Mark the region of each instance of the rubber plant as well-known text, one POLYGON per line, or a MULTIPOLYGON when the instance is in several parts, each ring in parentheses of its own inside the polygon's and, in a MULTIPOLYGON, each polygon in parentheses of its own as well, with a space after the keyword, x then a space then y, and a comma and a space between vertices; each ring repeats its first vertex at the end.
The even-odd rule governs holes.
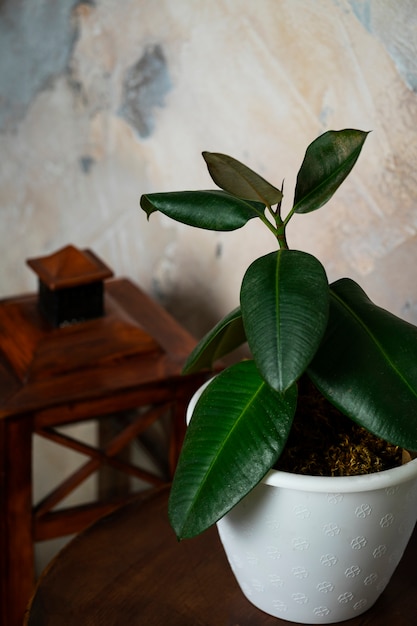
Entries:
POLYGON ((284 217, 282 210, 283 191, 237 160, 222 153, 202 152, 209 172, 219 189, 146 194, 141 197, 141 206, 148 216, 157 211, 190 226, 217 231, 237 230, 255 219, 260 220, 276 239, 277 249, 257 259, 249 266, 242 280, 239 307, 230 312, 202 339, 187 360, 184 374, 211 367, 217 360, 247 341, 252 358, 232 365, 213 378, 199 400, 188 428, 170 493, 169 517, 178 538, 192 537, 210 527, 247 494, 275 464, 285 447, 297 405, 297 383, 302 375, 307 375, 322 395, 347 416, 376 436, 410 451, 417 451, 417 328, 374 304, 353 280, 344 277, 330 285, 320 260, 309 254, 288 248, 287 226, 294 217, 315 211, 327 203, 355 165, 367 136, 366 132, 353 129, 325 132, 309 145, 297 176, 293 205, 284 217))

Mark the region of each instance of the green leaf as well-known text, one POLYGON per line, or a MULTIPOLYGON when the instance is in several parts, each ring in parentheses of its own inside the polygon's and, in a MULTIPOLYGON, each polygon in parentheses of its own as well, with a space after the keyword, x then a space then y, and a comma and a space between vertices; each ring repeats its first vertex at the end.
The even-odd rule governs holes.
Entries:
POLYGON ((293 208, 295 213, 306 213, 316 210, 325 204, 332 196, 348 175, 358 158, 368 133, 363 131, 351 129, 346 129, 339 131, 328 131, 313 141, 307 149, 304 160, 298 173, 293 208))
POLYGON ((179 538, 192 537, 202 532, 217 521, 238 502, 259 482, 280 456, 288 436, 297 402, 297 388, 295 384, 284 396, 275 392, 262 379, 252 361, 244 361, 230 367, 213 380, 203 393, 196 406, 187 432, 171 490, 169 504, 169 515, 172 526, 179 538))
POLYGON ((158 193, 143 195, 140 200, 141 208, 146 212, 148 219, 153 212, 158 211, 179 222, 200 228, 218 231, 230 231, 243 227, 251 218, 262 216, 265 208, 262 204, 241 199, 219 190, 209 190, 207 191, 185 191, 158 193))
POLYGON ((204 336, 189 356, 183 369, 183 374, 189 374, 207 368, 211 368, 215 362, 238 347, 246 341, 246 336, 244 331, 240 308, 239 306, 226 316, 211 330, 204 336))
POLYGON ((282 249, 255 260, 248 269, 243 279, 241 291, 241 308, 247 339, 255 361, 260 372, 271 387, 278 391, 284 391, 291 386, 305 370, 313 357, 326 328, 328 312, 329 288, 324 268, 318 260, 311 255, 298 251, 282 249))
POLYGON ((280 202, 282 198, 282 192, 248 167, 237 160, 225 154, 208 152, 203 152, 203 157, 205 160, 210 174, 214 182, 222 189, 238 197, 261 202, 265 205, 270 206, 274 205, 280 202))
POLYGON ((417 328, 372 303, 362 289, 351 279, 342 279, 331 285, 331 301, 328 327, 321 346, 309 369, 309 375, 322 393, 344 413, 371 432, 394 444, 417 452, 417 328))

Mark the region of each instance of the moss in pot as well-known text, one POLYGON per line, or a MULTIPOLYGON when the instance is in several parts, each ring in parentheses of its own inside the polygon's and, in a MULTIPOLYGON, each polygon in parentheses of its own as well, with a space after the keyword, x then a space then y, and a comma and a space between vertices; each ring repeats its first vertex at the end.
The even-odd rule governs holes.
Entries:
POLYGON ((274 467, 279 470, 305 475, 324 476, 352 476, 388 470, 410 460, 410 455, 398 446, 393 445, 374 435, 345 416, 333 405, 321 395, 305 374, 298 383, 298 396, 297 407, 291 430, 283 452, 274 467))
POLYGON ((274 466, 288 471, 288 446, 296 430, 308 438, 310 413, 300 410, 303 384, 313 385, 316 393, 348 422, 379 442, 386 442, 383 455, 393 454, 387 464, 362 471, 377 471, 401 462, 401 451, 417 452, 417 328, 374 304, 357 283, 345 277, 329 285, 322 263, 311 254, 288 248, 287 227, 290 222, 325 205, 354 167, 368 134, 357 129, 325 132, 309 145, 298 174, 292 208, 283 216, 283 189, 274 186, 240 162, 227 155, 208 152, 203 153, 210 174, 219 189, 146 194, 141 197, 141 206, 148 216, 157 211, 190 226, 218 231, 236 230, 258 218, 276 239, 277 249, 257 259, 249 266, 242 280, 239 306, 228 314, 201 340, 187 361, 184 374, 208 368, 243 343, 248 342, 251 357, 228 367, 211 381, 198 399, 185 439, 170 494, 169 513, 171 523, 179 539, 193 537, 214 524, 246 498, 274 466))

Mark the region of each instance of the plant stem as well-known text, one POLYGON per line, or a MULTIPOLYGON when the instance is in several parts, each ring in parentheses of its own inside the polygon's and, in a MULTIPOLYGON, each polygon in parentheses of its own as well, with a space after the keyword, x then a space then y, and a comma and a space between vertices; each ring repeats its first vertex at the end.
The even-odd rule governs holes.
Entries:
POLYGON ((267 219, 265 215, 260 214, 259 216, 261 220, 269 229, 274 235, 277 239, 278 237, 278 231, 271 222, 267 219))
POLYGON ((284 186, 284 180, 282 181, 281 190, 282 195, 281 199, 277 205, 276 211, 274 215, 276 224, 276 236, 280 249, 288 249, 288 245, 286 237, 286 225, 288 220, 283 221, 281 217, 281 210, 283 194, 284 186))
POLYGON ((288 245, 286 237, 286 234, 285 223, 281 223, 280 227, 278 228, 277 229, 277 234, 276 236, 279 246, 280 249, 288 249, 288 245))
POLYGON ((295 210, 295 205, 288 214, 285 219, 283 223, 285 227, 287 225, 290 219, 291 219, 294 214, 295 210))

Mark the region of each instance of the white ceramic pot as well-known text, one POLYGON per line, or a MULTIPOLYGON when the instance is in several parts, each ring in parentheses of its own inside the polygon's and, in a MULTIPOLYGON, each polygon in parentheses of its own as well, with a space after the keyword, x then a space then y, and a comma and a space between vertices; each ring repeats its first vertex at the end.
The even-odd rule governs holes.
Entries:
MULTIPOLYGON (((257 607, 267 613, 285 620, 308 624, 322 624, 340 622, 359 615, 371 607, 385 588, 402 556, 413 530, 417 517, 417 459, 400 467, 370 475, 349 477, 319 477, 298 475, 271 470, 258 486, 217 523, 220 537, 232 570, 245 596, 257 607)), ((197 398, 193 398, 189 406, 188 419, 191 414, 197 398)))

